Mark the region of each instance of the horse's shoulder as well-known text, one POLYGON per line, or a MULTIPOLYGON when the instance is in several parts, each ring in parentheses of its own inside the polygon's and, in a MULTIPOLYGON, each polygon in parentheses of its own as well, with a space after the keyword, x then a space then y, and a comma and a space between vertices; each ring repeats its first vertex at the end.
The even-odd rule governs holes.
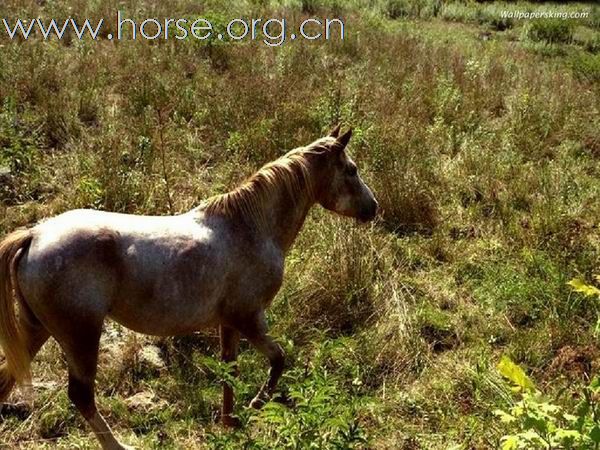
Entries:
POLYGON ((277 246, 273 240, 266 239, 256 245, 255 252, 252 256, 251 261, 254 270, 259 278, 266 284, 272 286, 272 289, 278 289, 283 281, 285 256, 281 249, 277 246))

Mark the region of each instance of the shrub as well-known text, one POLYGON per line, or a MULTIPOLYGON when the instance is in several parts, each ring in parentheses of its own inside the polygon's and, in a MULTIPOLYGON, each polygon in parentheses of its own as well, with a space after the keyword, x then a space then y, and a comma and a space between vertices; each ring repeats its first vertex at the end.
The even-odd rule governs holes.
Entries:
POLYGON ((507 17, 502 17, 499 15, 494 15, 489 21, 490 26, 494 29, 498 31, 504 31, 510 29, 514 27, 514 19, 507 17))
POLYGON ((590 12, 590 15, 588 21, 589 26, 596 29, 600 30, 600 7, 598 6, 593 6, 590 12))
MULTIPOLYGON (((308 360, 305 366, 297 366, 285 372, 280 385, 286 392, 285 397, 269 402, 257 413, 250 409, 243 410, 239 417, 245 425, 253 424, 257 432, 248 443, 249 436, 244 432, 221 434, 211 432, 207 433, 207 439, 211 448, 236 449, 251 443, 254 449, 293 448, 343 449, 366 448, 369 442, 361 420, 374 401, 362 395, 362 381, 360 376, 347 379, 339 374, 340 357, 346 353, 343 342, 326 340, 316 346, 315 351, 303 356, 308 360)), ((214 361, 207 366, 221 378, 236 385, 236 391, 246 390, 239 379, 229 379, 230 368, 219 361, 214 361)))
POLYGON ((543 41, 550 44, 563 43, 570 43, 573 38, 573 33, 574 27, 571 21, 559 19, 537 19, 532 21, 528 34, 529 38, 535 42, 539 42, 543 41))
POLYGON ((600 82, 600 54, 589 54, 582 52, 571 57, 570 64, 573 71, 578 77, 593 82, 600 82))
MULTIPOLYGON (((595 331, 596 337, 600 336, 600 289, 590 284, 586 284, 583 280, 579 279, 574 279, 569 282, 569 285, 572 287, 574 291, 582 294, 586 297, 596 297, 598 301, 594 303, 598 318, 596 324, 595 331)), ((595 276, 596 281, 600 283, 600 274, 595 276)))
POLYGON ((502 438, 502 450, 533 449, 571 449, 588 450, 597 449, 600 444, 600 405, 598 398, 600 391, 600 378, 594 378, 588 386, 582 388, 579 394, 580 402, 573 408, 567 408, 550 401, 537 390, 534 384, 520 367, 504 356, 498 365, 499 372, 512 382, 520 397, 518 401, 507 410, 496 410, 495 413, 502 423, 511 431, 502 438))
MULTIPOLYGON (((389 18, 394 19, 409 17, 420 17, 426 6, 426 0, 387 0, 385 7, 385 13, 389 18)), ((439 13, 440 7, 435 0, 432 3, 432 13, 436 14, 439 13)))
MULTIPOLYGON (((291 402, 291 406, 275 402, 271 402, 261 411, 257 420, 263 443, 276 448, 302 448, 310 444, 321 449, 341 449, 364 448, 368 442, 367 437, 360 423, 360 411, 366 406, 367 402, 355 393, 361 382, 357 377, 351 385, 355 388, 349 390, 346 383, 333 371, 328 371, 322 361, 319 365, 318 358, 308 372, 302 367, 297 367, 286 375, 288 383, 288 396, 291 402), (354 391, 355 396, 349 395, 354 391)), ((327 340, 322 348, 327 346, 327 340)))

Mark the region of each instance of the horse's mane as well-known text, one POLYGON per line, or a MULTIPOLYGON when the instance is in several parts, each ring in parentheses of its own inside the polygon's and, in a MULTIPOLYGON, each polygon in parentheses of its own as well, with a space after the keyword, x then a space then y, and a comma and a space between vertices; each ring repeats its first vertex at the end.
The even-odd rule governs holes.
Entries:
POLYGON ((306 195, 314 196, 312 180, 309 171, 309 155, 318 153, 323 150, 324 139, 320 139, 309 146, 296 149, 265 165, 234 190, 224 194, 214 196, 204 201, 200 208, 207 214, 219 214, 233 219, 238 218, 243 220, 253 227, 264 230, 268 225, 268 219, 269 211, 264 207, 269 204, 269 199, 286 192, 291 201, 295 202, 306 195))

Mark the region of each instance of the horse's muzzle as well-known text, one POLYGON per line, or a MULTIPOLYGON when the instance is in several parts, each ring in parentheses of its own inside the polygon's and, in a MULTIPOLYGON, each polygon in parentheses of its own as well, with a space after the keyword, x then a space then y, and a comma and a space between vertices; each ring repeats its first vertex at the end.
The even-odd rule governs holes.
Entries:
POLYGON ((361 210, 358 217, 358 220, 362 222, 369 222, 375 219, 378 209, 378 202, 374 199, 369 205, 361 210))

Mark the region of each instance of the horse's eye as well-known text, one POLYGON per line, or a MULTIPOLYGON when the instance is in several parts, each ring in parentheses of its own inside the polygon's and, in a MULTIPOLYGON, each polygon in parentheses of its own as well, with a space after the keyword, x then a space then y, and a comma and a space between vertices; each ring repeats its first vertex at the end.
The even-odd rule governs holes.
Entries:
POLYGON ((357 167, 353 165, 354 166, 349 166, 347 169, 347 174, 350 176, 356 176, 357 174, 357 167))

